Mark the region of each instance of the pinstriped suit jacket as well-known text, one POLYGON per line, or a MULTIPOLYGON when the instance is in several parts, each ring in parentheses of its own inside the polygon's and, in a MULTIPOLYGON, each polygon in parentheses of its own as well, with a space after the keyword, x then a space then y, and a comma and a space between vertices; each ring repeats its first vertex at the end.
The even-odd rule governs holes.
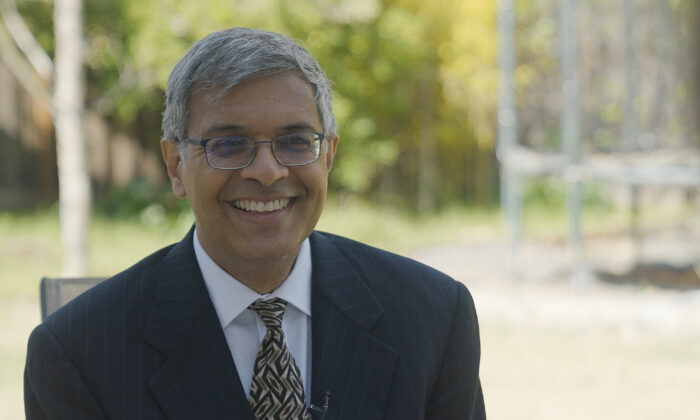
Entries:
MULTIPOLYGON (((25 406, 27 419, 253 419, 226 341, 194 256, 191 231, 181 242, 157 252, 127 270, 99 284, 50 316, 33 331, 29 340, 25 376, 25 406)), ((474 305, 466 288, 448 277, 417 262, 329 234, 314 232, 311 237, 313 267, 312 294, 312 401, 319 403, 325 390, 332 393, 326 419, 485 419, 485 414, 479 378, 480 343, 474 305)))

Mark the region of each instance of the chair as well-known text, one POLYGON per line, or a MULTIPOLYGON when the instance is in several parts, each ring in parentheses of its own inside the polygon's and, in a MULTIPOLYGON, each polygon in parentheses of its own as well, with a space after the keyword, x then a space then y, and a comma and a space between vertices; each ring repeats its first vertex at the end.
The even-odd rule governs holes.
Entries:
POLYGON ((44 277, 41 281, 40 291, 41 307, 41 315, 42 321, 52 313, 62 306, 93 286, 99 283, 105 279, 104 277, 66 278, 54 278, 44 277))

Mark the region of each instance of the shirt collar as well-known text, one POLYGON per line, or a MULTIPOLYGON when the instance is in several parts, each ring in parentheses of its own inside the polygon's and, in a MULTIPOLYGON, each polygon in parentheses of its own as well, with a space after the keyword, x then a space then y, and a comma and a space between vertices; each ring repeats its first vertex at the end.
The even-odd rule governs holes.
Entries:
POLYGON ((300 250, 293 268, 286 280, 274 291, 265 295, 261 295, 230 275, 217 264, 202 247, 195 227, 193 242, 196 257, 206 286, 222 326, 224 328, 243 312, 250 304, 259 299, 267 300, 276 297, 284 299, 307 316, 311 316, 311 281, 312 265, 309 238, 305 239, 301 245, 300 250))

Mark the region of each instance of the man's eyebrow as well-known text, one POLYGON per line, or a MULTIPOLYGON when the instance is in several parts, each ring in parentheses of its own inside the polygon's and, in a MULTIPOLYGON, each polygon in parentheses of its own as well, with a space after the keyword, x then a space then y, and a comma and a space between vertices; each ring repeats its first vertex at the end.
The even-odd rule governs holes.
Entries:
POLYGON ((206 133, 209 135, 212 134, 227 132, 236 131, 241 131, 245 129, 245 127, 241 125, 233 124, 215 124, 207 129, 206 133))
POLYGON ((307 123, 302 122, 298 122, 298 123, 289 124, 282 127, 281 128, 282 130, 287 131, 292 131, 305 130, 316 131, 316 128, 315 128, 311 125, 307 123))
MULTIPOLYGON (((247 126, 236 124, 225 123, 221 124, 215 124, 206 130, 206 135, 208 136, 225 133, 240 132, 245 130, 247 126)), ((316 131, 318 130, 309 123, 301 122, 298 122, 290 124, 279 127, 280 131, 288 132, 301 131, 316 131)))

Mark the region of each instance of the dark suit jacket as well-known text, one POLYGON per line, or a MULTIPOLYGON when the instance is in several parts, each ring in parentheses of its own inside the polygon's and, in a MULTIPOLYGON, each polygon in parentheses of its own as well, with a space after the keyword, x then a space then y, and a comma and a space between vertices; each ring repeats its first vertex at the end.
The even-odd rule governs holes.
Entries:
MULTIPOLYGON (((158 251, 132 267, 93 288, 50 316, 30 334, 25 372, 25 403, 27 419, 253 419, 225 338, 196 261, 190 232, 182 242, 158 251)), ((312 401, 319 405, 325 390, 332 393, 326 419, 485 419, 482 393, 478 376, 480 353, 478 326, 473 302, 466 288, 445 275, 419 263, 336 236, 317 232, 311 235, 312 262, 312 401)))

